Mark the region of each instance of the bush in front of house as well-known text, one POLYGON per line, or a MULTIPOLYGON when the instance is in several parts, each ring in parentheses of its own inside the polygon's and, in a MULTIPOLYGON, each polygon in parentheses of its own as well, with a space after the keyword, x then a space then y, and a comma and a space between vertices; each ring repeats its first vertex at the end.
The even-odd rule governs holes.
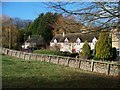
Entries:
POLYGON ((115 47, 113 47, 112 50, 112 60, 116 60, 117 55, 117 51, 115 47))
POLYGON ((80 54, 76 53, 64 52, 59 52, 60 57, 61 56, 74 57, 78 56, 80 54))
POLYGON ((112 47, 111 38, 109 38, 109 32, 101 32, 98 40, 95 47, 95 55, 94 59, 101 60, 111 60, 112 58, 112 47))
POLYGON ((87 41, 85 41, 84 46, 83 44, 82 50, 80 54, 81 57, 85 59, 89 59, 91 56, 91 52, 90 47, 87 41))
POLYGON ((59 55, 59 52, 54 50, 40 49, 42 50, 37 50, 33 51, 33 53, 44 54, 57 55, 59 55))
POLYGON ((42 49, 40 50, 36 50, 32 52, 34 53, 43 54, 54 55, 65 56, 70 57, 74 57, 78 56, 78 53, 63 52, 54 50, 42 49))

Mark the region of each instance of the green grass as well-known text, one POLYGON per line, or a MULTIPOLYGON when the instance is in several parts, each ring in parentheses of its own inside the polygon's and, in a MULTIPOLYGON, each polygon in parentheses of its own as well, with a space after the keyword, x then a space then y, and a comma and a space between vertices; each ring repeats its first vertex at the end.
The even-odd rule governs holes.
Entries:
POLYGON ((34 53, 41 54, 46 54, 53 55, 64 56, 75 57, 79 54, 77 53, 64 52, 54 50, 42 49, 40 50, 36 50, 32 52, 34 53))
POLYGON ((57 55, 59 55, 59 52, 54 50, 40 49, 42 50, 37 50, 33 51, 33 53, 44 54, 57 55))
POLYGON ((3 54, 2 59, 2 82, 3 88, 20 88, 18 87, 27 88, 53 88, 55 87, 60 88, 58 87, 65 88, 117 88, 118 86, 118 77, 113 77, 105 75, 103 75, 86 71, 80 70, 81 69, 76 69, 68 67, 57 65, 45 62, 33 61, 25 61, 21 59, 14 58, 9 56, 4 56, 3 54))

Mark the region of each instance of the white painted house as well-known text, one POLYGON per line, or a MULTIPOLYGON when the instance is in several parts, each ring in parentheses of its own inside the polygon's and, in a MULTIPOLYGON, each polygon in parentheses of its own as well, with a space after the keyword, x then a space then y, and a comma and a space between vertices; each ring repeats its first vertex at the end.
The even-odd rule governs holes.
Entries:
POLYGON ((70 53, 75 52, 81 52, 83 46, 85 41, 87 40, 88 41, 91 48, 91 50, 93 50, 97 41, 98 35, 99 34, 87 34, 73 33, 68 33, 70 34, 57 35, 54 37, 53 38, 50 43, 50 47, 52 47, 59 46, 60 50, 60 51, 67 52, 72 52, 70 53))

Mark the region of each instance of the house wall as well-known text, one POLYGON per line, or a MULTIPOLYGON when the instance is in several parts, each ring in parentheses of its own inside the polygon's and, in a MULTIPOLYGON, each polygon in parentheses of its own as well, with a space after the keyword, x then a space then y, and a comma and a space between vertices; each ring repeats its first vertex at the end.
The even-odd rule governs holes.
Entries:
POLYGON ((101 61, 89 60, 85 60, 78 58, 73 58, 60 56, 48 55, 41 54, 29 53, 19 51, 7 49, 6 48, 2 48, 2 54, 4 54, 18 58, 21 58, 25 60, 38 61, 47 62, 57 64, 71 67, 76 68, 77 68, 90 71, 100 73, 107 74, 105 75, 119 76, 120 70, 120 64, 117 63, 119 62, 109 62, 101 61))
POLYGON ((117 57, 118 55, 117 59, 120 60, 120 38, 119 38, 114 34, 112 34, 112 47, 115 47, 117 50, 117 57))
MULTIPOLYGON (((60 51, 64 51, 62 52, 67 51, 72 53, 72 49, 76 49, 76 52, 81 52, 82 48, 84 44, 84 42, 81 42, 80 45, 77 45, 77 43, 70 43, 66 44, 61 42, 62 43, 57 43, 56 45, 60 45, 60 51)), ((89 44, 91 48, 91 50, 93 50, 95 46, 93 43, 89 43, 89 44)), ((50 45, 50 47, 54 47, 55 46, 55 43, 51 42, 50 45)))
POLYGON ((96 46, 92 43, 89 43, 89 44, 92 51, 95 47, 96 46))
POLYGON ((112 34, 112 47, 116 47, 117 49, 120 48, 120 41, 115 34, 112 34))
POLYGON ((24 45, 22 45, 22 48, 27 49, 30 45, 30 43, 26 43, 26 41, 24 45))
POLYGON ((50 47, 54 47, 55 45, 55 43, 51 42, 50 43, 50 47))

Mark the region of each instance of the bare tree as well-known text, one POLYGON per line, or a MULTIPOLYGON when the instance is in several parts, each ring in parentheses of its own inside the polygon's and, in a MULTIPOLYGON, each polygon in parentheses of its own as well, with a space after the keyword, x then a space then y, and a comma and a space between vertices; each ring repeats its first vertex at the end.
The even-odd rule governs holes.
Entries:
POLYGON ((119 10, 120 12, 119 3, 117 2, 51 2, 47 4, 49 8, 51 8, 55 10, 60 13, 61 13, 66 16, 71 16, 71 15, 75 17, 77 20, 83 24, 88 26, 89 25, 91 27, 92 25, 92 28, 90 28, 89 28, 90 30, 89 31, 95 30, 96 29, 100 30, 108 30, 108 31, 117 29, 118 31, 120 28, 120 24, 119 20, 120 16, 119 10), (94 28, 95 28, 94 30, 93 27, 94 28))

